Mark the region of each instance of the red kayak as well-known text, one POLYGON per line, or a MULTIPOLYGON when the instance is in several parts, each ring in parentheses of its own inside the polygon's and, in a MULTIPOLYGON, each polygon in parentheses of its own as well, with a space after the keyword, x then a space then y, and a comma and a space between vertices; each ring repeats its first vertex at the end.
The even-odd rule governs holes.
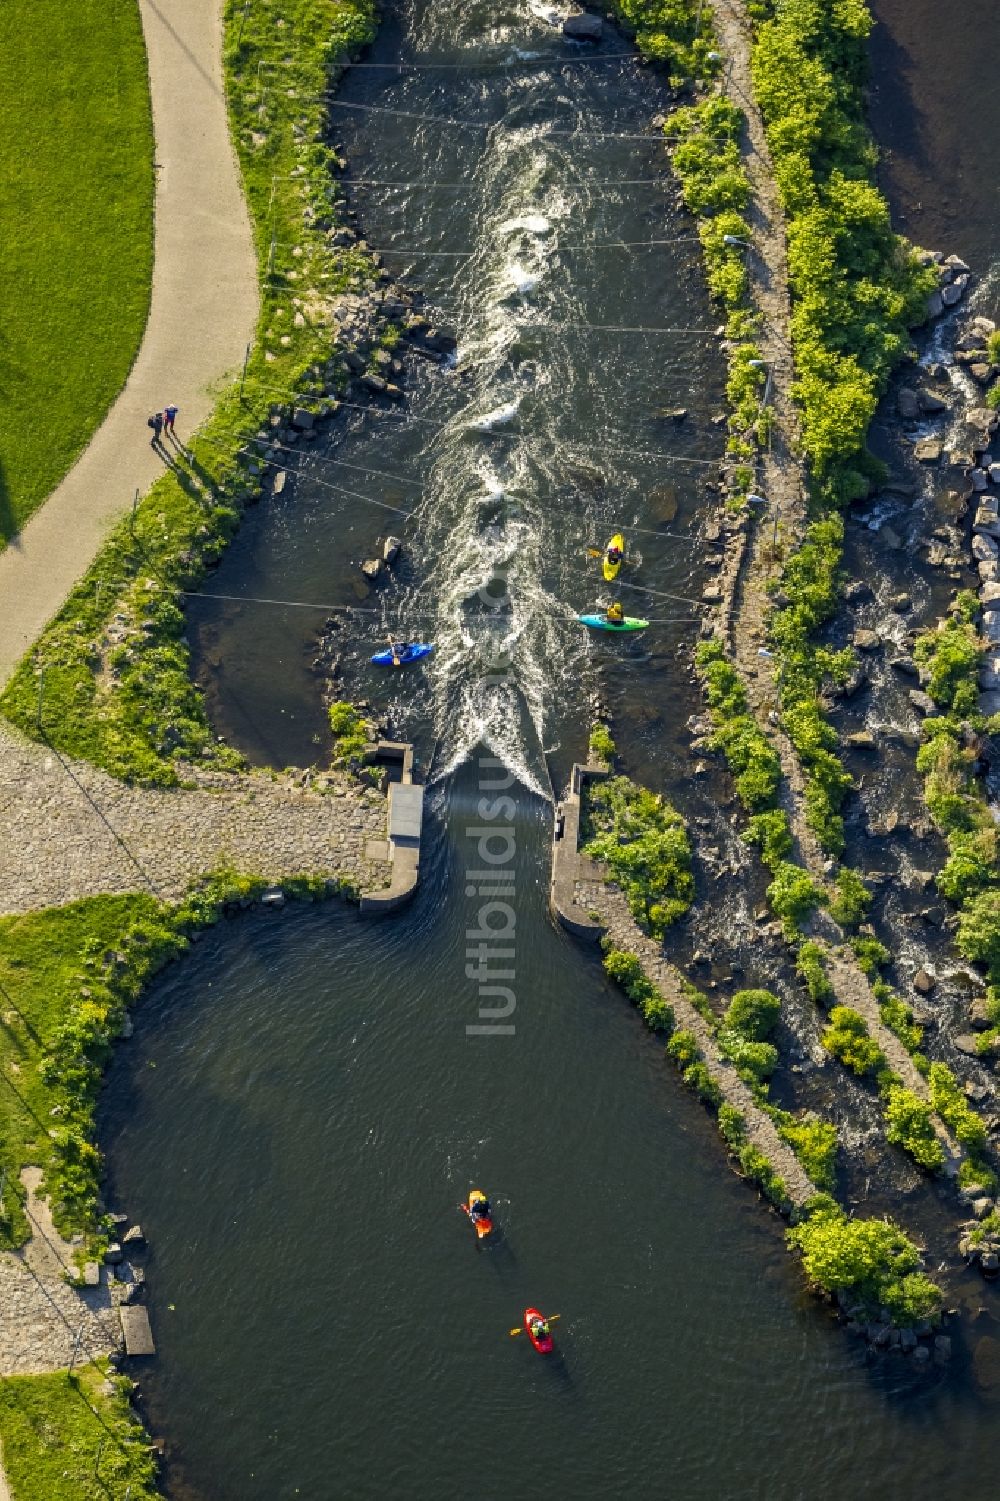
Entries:
POLYGON ((478 1239, 483 1240, 493 1232, 493 1221, 488 1212, 484 1213, 481 1207, 489 1204, 485 1194, 480 1190, 474 1189, 469 1194, 468 1201, 461 1206, 475 1228, 478 1239))
POLYGON ((542 1314, 537 1308, 529 1307, 524 1312, 524 1326, 533 1347, 540 1353, 551 1353, 554 1347, 554 1341, 550 1332, 546 1332, 548 1326, 542 1314))

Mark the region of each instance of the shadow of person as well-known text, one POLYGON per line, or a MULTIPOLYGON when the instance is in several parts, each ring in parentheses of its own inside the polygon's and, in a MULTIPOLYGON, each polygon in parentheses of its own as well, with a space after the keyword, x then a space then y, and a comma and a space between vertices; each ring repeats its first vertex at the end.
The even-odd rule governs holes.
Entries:
POLYGON ((0 545, 11 543, 16 537, 18 529, 4 469, 2 458, 0 456, 0 545))

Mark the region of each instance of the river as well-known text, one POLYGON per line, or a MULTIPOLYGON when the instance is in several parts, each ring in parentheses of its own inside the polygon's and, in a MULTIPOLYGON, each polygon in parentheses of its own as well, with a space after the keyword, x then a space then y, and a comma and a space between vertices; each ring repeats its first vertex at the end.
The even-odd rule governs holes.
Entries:
MULTIPOLYGON (((530 0, 417 0, 392 11, 367 62, 462 62, 452 71, 352 69, 340 91, 337 134, 364 235, 460 336, 454 367, 408 366, 406 415, 361 414, 302 459, 285 494, 250 515, 208 591, 248 596, 246 604, 200 600, 191 611, 192 641, 217 725, 259 763, 311 762, 329 747, 313 655, 326 610, 257 604, 250 597, 355 606, 340 655, 344 696, 366 696, 397 733, 414 736, 432 786, 422 888, 409 911, 376 925, 332 905, 223 923, 148 993, 109 1080, 102 1125, 112 1198, 140 1220, 151 1242, 149 1300, 160 1359, 142 1375, 144 1414, 167 1444, 169 1492, 179 1501, 283 1501, 294 1498, 619 1496, 839 1498, 866 1487, 907 1498, 979 1495, 1000 1435, 1000 1341, 992 1317, 968 1318, 951 1368, 919 1376, 901 1359, 872 1363, 807 1299, 778 1222, 728 1170, 714 1127, 592 957, 550 924, 545 908, 551 792, 583 747, 593 703, 607 704, 630 772, 672 796, 726 850, 738 849, 715 778, 689 778, 684 720, 701 706, 689 678, 693 607, 708 574, 701 532, 711 516, 723 369, 712 337, 619 330, 709 329, 714 321, 659 145, 640 140, 668 93, 610 31, 597 64, 578 61, 530 0), (515 1034, 468 1035, 480 1018, 465 953, 480 901, 470 887, 484 752, 514 769, 515 1034), (655 621, 639 641, 588 641, 571 616, 602 596, 586 552, 620 525, 630 526, 627 608, 655 621), (387 630, 427 634, 439 645, 428 671, 380 676, 366 661, 387 630), (509 1332, 528 1301, 557 1313, 558 1358, 544 1363, 509 1332), (457 1203, 476 1184, 500 1206, 501 1243, 477 1250, 457 1203), (356 567, 391 529, 404 538, 404 563, 393 583, 366 593, 356 567), (414 513, 403 523, 329 485, 414 513), (502 651, 503 682, 487 681, 502 651)), ((750 984, 766 961, 747 944, 753 898, 698 870, 750 984)))

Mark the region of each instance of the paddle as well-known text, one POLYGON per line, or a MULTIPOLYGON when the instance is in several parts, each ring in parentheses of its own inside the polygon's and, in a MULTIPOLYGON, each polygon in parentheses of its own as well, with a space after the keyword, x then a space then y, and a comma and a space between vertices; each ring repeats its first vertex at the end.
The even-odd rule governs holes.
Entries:
MULTIPOLYGON (((515 1337, 527 1331, 522 1325, 509 1331, 510 1337, 515 1337)), ((548 1316, 546 1322, 551 1323, 561 1318, 560 1314, 548 1316)))
POLYGON ((392 653, 393 663, 394 667, 398 668, 402 665, 396 650, 396 646, 393 639, 390 635, 387 639, 392 653))

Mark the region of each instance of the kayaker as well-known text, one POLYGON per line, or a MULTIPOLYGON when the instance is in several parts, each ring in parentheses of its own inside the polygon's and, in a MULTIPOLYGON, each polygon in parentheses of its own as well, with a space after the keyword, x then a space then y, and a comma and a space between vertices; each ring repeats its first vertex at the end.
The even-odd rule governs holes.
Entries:
POLYGON ((623 550, 614 545, 609 545, 606 554, 606 558, 609 564, 613 566, 621 562, 624 557, 623 550))
POLYGON ((619 602, 614 602, 606 609, 605 616, 608 624, 618 625, 623 623, 624 618, 623 605, 619 602))
POLYGON ((404 641, 395 641, 389 636, 389 644, 392 655, 392 665, 399 668, 402 664, 401 659, 402 654, 407 650, 408 643, 404 641))
POLYGON ((471 1206, 471 1214, 474 1219, 485 1218, 489 1218, 491 1214, 491 1208, 487 1198, 483 1197, 474 1201, 471 1206))
POLYGON ((550 1328, 547 1320, 539 1318, 531 1321, 531 1330, 533 1337, 537 1339, 548 1338, 550 1334, 550 1328))

